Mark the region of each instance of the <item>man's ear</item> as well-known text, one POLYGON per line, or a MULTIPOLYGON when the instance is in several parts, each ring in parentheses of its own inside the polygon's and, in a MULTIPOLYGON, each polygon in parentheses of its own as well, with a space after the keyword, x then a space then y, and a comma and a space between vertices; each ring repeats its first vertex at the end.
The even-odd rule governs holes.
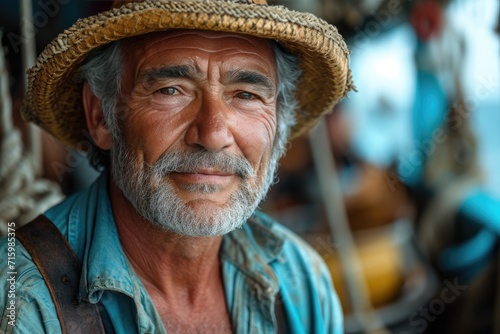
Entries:
POLYGON ((88 130, 95 144, 100 148, 104 150, 107 150, 111 148, 112 141, 112 137, 108 127, 105 121, 99 99, 93 94, 87 81, 83 86, 82 94, 83 104, 86 120, 88 130))

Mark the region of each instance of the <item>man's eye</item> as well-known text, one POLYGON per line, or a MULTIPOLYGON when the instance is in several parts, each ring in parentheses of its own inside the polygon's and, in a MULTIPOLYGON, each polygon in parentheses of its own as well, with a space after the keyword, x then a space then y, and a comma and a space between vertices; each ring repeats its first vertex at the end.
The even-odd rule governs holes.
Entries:
POLYGON ((177 89, 172 87, 168 87, 160 89, 156 92, 158 92, 165 95, 176 95, 174 94, 178 93, 177 89))
POLYGON ((238 98, 248 100, 256 98, 256 95, 253 94, 248 92, 241 92, 237 94, 237 96, 238 98))

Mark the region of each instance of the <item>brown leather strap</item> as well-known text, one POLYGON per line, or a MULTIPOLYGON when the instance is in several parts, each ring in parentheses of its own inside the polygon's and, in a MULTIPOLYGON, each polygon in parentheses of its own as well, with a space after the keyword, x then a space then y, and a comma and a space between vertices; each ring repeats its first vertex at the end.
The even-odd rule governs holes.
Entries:
POLYGON ((65 238, 58 229, 47 217, 40 215, 31 222, 16 231, 16 236, 30 254, 34 262, 38 268, 48 288, 55 306, 63 334, 84 333, 105 333, 97 305, 84 301, 78 303, 79 284, 81 273, 81 268, 75 254, 65 238))

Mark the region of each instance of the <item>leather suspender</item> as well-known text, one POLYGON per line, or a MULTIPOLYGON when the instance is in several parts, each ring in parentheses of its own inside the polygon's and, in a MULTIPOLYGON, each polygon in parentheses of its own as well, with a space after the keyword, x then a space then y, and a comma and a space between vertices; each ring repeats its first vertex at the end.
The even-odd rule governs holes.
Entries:
POLYGON ((105 333, 97 305, 83 301, 79 303, 77 299, 81 272, 81 267, 73 250, 59 230, 47 217, 40 215, 31 222, 16 231, 16 236, 30 254, 34 262, 38 268, 48 288, 54 303, 63 334, 84 333, 105 333))

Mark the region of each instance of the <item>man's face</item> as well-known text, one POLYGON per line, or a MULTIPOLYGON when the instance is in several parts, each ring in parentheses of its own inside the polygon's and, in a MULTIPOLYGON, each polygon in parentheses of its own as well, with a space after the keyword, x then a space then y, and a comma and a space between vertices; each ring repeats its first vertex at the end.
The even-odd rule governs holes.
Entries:
POLYGON ((168 33, 156 33, 126 41, 122 46, 124 61, 121 97, 118 110, 125 111, 119 115, 121 136, 113 140, 112 155, 112 171, 115 182, 139 213, 157 226, 185 235, 217 235, 226 233, 243 223, 260 202, 272 181, 273 170, 268 170, 276 131, 277 76, 273 51, 268 41, 243 35, 182 30, 168 33))

